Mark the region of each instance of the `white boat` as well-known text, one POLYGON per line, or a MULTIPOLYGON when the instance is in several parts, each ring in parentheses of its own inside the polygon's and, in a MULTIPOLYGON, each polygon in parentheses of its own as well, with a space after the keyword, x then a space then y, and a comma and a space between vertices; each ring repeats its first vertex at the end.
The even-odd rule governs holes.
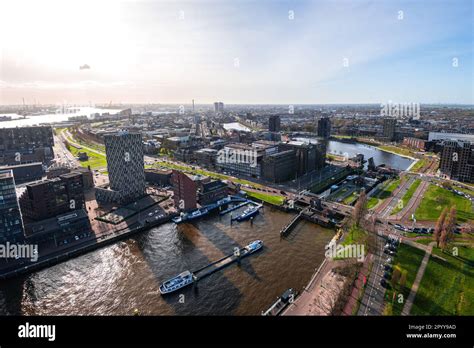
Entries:
POLYGON ((187 270, 161 284, 159 288, 161 294, 167 294, 173 292, 193 283, 194 282, 194 278, 192 273, 191 272, 187 270))

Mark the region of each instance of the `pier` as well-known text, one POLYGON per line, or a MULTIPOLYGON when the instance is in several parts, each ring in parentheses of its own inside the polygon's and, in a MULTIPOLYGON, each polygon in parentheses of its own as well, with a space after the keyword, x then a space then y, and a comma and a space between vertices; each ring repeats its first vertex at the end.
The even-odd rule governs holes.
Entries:
POLYGON ((289 234, 289 233, 294 227, 300 219, 302 217, 303 213, 306 210, 301 210, 298 215, 294 216, 292 220, 280 231, 280 235, 283 236, 285 236, 289 234))
POLYGON ((195 281, 198 281, 232 264, 232 263, 240 261, 243 258, 251 255, 255 252, 261 249, 261 248, 251 251, 247 247, 243 247, 238 250, 238 252, 235 252, 220 259, 211 263, 206 266, 192 272, 194 277, 195 281))

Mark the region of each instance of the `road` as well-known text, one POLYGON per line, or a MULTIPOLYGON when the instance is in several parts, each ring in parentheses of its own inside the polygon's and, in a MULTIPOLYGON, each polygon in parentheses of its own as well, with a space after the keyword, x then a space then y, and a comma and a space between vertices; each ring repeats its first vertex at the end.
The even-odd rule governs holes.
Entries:
POLYGON ((382 315, 383 309, 385 290, 380 284, 380 282, 383 277, 384 272, 383 265, 388 256, 384 252, 385 239, 382 234, 383 233, 378 232, 376 238, 376 246, 373 255, 373 263, 372 268, 361 302, 358 313, 359 316, 382 315))

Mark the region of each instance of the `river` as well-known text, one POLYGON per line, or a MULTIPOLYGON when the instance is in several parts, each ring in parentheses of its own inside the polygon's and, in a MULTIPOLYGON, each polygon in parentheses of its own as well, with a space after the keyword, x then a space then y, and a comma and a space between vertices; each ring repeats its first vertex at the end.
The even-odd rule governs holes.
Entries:
POLYGON ((35 315, 129 315, 137 308, 142 315, 258 315, 265 309, 289 286, 301 291, 324 258, 324 248, 335 232, 304 221, 299 223, 287 239, 280 239, 279 231, 293 216, 266 206, 263 212, 255 218, 252 226, 249 221, 230 225, 230 215, 209 217, 196 223, 176 225, 168 223, 125 240, 26 276, 5 281, 0 288, 0 314, 35 315), (199 281, 197 285, 182 289, 177 293, 162 297, 158 291, 161 282, 187 269, 195 270, 232 252, 234 246, 243 246, 256 239, 264 240, 264 249, 242 260, 241 265, 234 264, 199 281))
MULTIPOLYGON (((375 165, 379 165, 384 164, 392 168, 400 170, 405 170, 413 163, 412 159, 404 157, 384 151, 380 150, 376 147, 360 143, 345 143, 337 141, 328 141, 327 146, 327 153, 345 156, 353 157, 359 153, 364 155, 365 160, 367 160, 373 156, 375 165)), ((318 142, 318 139, 306 138, 301 137, 295 139, 308 142, 318 142)), ((367 169, 367 162, 365 165, 367 169)))

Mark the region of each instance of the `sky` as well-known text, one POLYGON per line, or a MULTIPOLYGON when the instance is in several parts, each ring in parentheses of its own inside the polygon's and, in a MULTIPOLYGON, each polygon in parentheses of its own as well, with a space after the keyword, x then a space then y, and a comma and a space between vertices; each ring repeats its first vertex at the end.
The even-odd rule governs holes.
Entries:
POLYGON ((0 104, 21 104, 24 97, 26 104, 153 103, 190 103, 193 98, 198 105, 222 100, 226 104, 310 104, 355 103, 451 103, 474 104, 474 5, 472 0, 331 0, 289 1, 267 0, 190 0, 186 1, 120 0, 1 0, 0 5, 0 104))

